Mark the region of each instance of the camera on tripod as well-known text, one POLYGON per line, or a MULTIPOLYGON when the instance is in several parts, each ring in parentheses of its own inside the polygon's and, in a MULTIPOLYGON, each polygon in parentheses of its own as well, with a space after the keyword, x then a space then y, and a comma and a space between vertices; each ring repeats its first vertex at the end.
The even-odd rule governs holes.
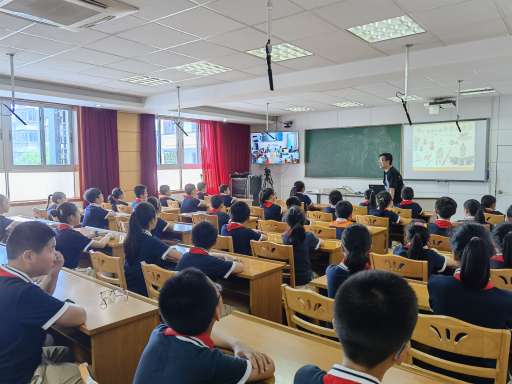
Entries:
POLYGON ((271 171, 269 168, 265 167, 264 170, 264 179, 262 185, 262 189, 271 188, 273 188, 273 181, 271 173, 271 171))

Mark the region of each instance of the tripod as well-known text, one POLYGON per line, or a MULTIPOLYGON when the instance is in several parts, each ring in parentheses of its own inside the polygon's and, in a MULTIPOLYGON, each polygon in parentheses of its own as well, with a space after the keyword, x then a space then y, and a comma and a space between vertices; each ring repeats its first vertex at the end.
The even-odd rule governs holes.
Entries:
POLYGON ((269 168, 265 167, 264 172, 264 180, 262 186, 262 190, 266 189, 267 188, 273 188, 273 181, 271 173, 271 171, 269 168))

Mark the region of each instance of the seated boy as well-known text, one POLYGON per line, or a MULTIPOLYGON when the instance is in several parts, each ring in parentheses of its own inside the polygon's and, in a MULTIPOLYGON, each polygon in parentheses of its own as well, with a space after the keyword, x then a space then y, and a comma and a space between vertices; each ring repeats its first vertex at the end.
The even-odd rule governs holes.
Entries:
POLYGON ((294 384, 351 383, 377 384, 381 382, 387 370, 396 364, 400 364, 407 356, 409 342, 417 320, 417 301, 415 293, 404 279, 392 273, 378 270, 371 270, 357 273, 350 277, 338 290, 335 298, 333 323, 343 348, 344 357, 342 364, 335 364, 327 373, 315 366, 309 365, 299 369, 294 378, 294 384))
POLYGON ((232 274, 240 273, 243 269, 243 264, 226 255, 222 254, 209 253, 210 249, 215 245, 218 234, 214 226, 207 222, 202 222, 195 225, 192 230, 192 241, 194 245, 188 252, 182 255, 178 264, 175 270, 180 271, 190 267, 196 268, 200 270, 213 280, 226 279, 232 274))
POLYGON ((336 217, 335 212, 336 214, 336 206, 338 202, 343 200, 343 198, 341 192, 337 190, 332 190, 329 194, 329 202, 330 206, 323 209, 323 212, 331 213, 333 217, 334 220, 336 217))
POLYGON ((197 192, 196 188, 194 184, 189 183, 185 185, 185 194, 184 199, 181 204, 181 208, 180 209, 181 213, 191 213, 196 212, 205 207, 205 203, 200 201, 196 196, 197 192))
POLYGON ((410 187, 404 187, 401 194, 402 200, 400 204, 399 203, 399 208, 404 209, 410 209, 412 212, 412 218, 417 219, 425 219, 422 215, 423 210, 421 206, 417 203, 413 201, 414 195, 414 190, 410 187))
POLYGON ((289 197, 286 201, 286 205, 288 210, 293 206, 295 206, 302 207, 301 202, 299 198, 295 196, 291 196, 293 197, 289 197))
POLYGON ((220 195, 223 200, 223 202, 224 206, 228 208, 232 205, 235 200, 231 195, 231 192, 228 184, 223 184, 219 186, 219 191, 220 195))
POLYGON ((210 203, 211 207, 207 212, 208 214, 217 215, 218 219, 218 221, 219 233, 221 232, 220 231, 224 225, 228 224, 229 220, 229 215, 225 212, 225 208, 223 204, 223 201, 220 196, 216 195, 218 196, 212 196, 210 200, 210 203))
POLYGON ((168 201, 176 201, 169 195, 171 195, 171 191, 169 185, 161 185, 159 188, 159 199, 162 207, 168 207, 168 201))
POLYGON ((14 228, 7 242, 7 252, 8 264, 0 267, 0 306, 5 309, 0 312, 0 383, 82 383, 78 366, 72 363, 73 359, 69 349, 62 347, 43 347, 48 329, 54 325, 65 327, 77 327, 85 322, 86 312, 82 307, 59 300, 51 296, 55 288, 59 273, 64 263, 64 258, 60 253, 55 251, 56 244, 54 231, 45 224, 35 221, 21 223, 14 228), (44 275, 41 283, 35 284, 32 279, 44 275))
POLYGON ((507 210, 506 217, 506 221, 510 223, 512 223, 512 204, 507 210))
POLYGON ((197 198, 200 200, 205 200, 205 196, 208 196, 206 192, 206 184, 203 182, 198 182, 197 185, 197 198))
POLYGON ((336 238, 341 239, 342 234, 345 228, 353 224, 352 219, 353 207, 351 203, 347 201, 339 201, 336 205, 335 209, 336 213, 336 220, 330 223, 330 227, 336 228, 336 238))
POLYGON ((133 384, 153 384, 176 383, 184 384, 209 383, 235 384, 262 380, 272 377, 275 369, 273 361, 266 355, 252 350, 231 337, 224 336, 214 331, 214 323, 220 320, 222 305, 222 299, 220 290, 207 276, 197 269, 188 268, 166 282, 160 292, 159 303, 160 314, 164 323, 157 326, 152 333, 139 362, 134 379, 133 384), (227 355, 215 347, 233 350, 234 356, 227 355))
POLYGON ((97 188, 90 188, 84 192, 84 198, 89 204, 85 209, 83 218, 82 223, 83 226, 88 226, 96 228, 104 229, 108 229, 108 217, 116 215, 114 213, 106 210, 102 208, 101 204, 105 201, 102 192, 97 188))
POLYGON ((437 219, 432 223, 428 223, 428 229, 431 234, 439 235, 447 237, 450 237, 453 229, 453 225, 450 220, 453 215, 455 215, 457 208, 457 204, 453 198, 447 197, 442 197, 436 200, 435 207, 435 211, 437 215, 437 219))
POLYGON ((483 208, 485 213, 487 213, 495 215, 504 215, 501 212, 496 210, 496 199, 494 196, 490 195, 486 195, 481 198, 481 202, 482 208, 483 208))
POLYGON ((132 209, 136 209, 137 205, 143 202, 147 201, 148 196, 147 187, 144 185, 138 185, 134 187, 135 200, 131 204, 132 209))
POLYGON ((251 251, 250 240, 266 240, 266 236, 255 230, 246 227, 250 217, 250 208, 245 202, 240 201, 233 204, 230 211, 230 215, 231 219, 229 223, 225 225, 221 228, 221 235, 226 236, 232 236, 235 253, 238 253, 247 255, 251 255, 251 251))

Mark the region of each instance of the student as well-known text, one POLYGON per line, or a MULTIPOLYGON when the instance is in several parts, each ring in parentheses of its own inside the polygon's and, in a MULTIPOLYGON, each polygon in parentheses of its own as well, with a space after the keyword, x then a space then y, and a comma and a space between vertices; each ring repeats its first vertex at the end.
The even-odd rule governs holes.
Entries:
POLYGON ((512 224, 506 222, 496 226, 493 230, 492 233, 493 238, 495 247, 497 251, 495 255, 491 257, 490 264, 492 269, 512 269, 512 224))
POLYGON ((231 219, 229 223, 225 225, 221 228, 221 236, 231 236, 233 240, 234 252, 247 255, 251 255, 251 251, 250 240, 266 240, 266 236, 258 231, 246 227, 250 217, 250 210, 248 205, 243 200, 235 203, 231 206, 230 215, 231 219))
POLYGON ((414 221, 407 226, 406 231, 408 243, 404 245, 398 245, 393 249, 393 254, 413 260, 427 261, 428 263, 429 276, 433 274, 443 273, 447 267, 456 267, 457 263, 450 258, 446 258, 427 246, 431 234, 428 231, 427 224, 421 221, 414 221))
POLYGON ((333 221, 336 217, 336 205, 338 202, 343 200, 343 197, 340 191, 336 190, 334 190, 329 193, 329 207, 324 208, 322 212, 331 213, 333 217, 333 221))
POLYGON ((486 224, 484 213, 481 204, 477 200, 473 199, 468 199, 470 200, 465 201, 463 207, 464 207, 465 217, 458 222, 472 222, 480 224, 486 224))
POLYGON ((124 201, 124 193, 119 187, 115 187, 110 194, 107 199, 108 203, 110 203, 114 212, 118 212, 118 210, 117 206, 119 205, 128 206, 128 203, 124 201))
POLYGON ((315 208, 309 196, 304 193, 305 191, 305 186, 304 182, 300 181, 296 181, 290 192, 290 197, 295 196, 302 202, 300 203, 304 203, 304 210, 306 211, 309 209, 315 208))
POLYGON ((453 230, 453 225, 451 221, 451 217, 456 213, 457 208, 457 204, 453 198, 447 197, 442 197, 437 199, 435 203, 435 211, 438 218, 432 223, 428 223, 428 229, 430 234, 441 235, 439 236, 450 237, 453 230))
POLYGON ((497 215, 502 215, 504 214, 496 210, 496 199, 494 196, 490 195, 484 195, 481 199, 481 205, 485 212, 490 214, 497 215))
POLYGON ((506 221, 510 223, 512 223, 512 204, 507 210, 506 217, 506 221))
POLYGON ((37 221, 31 221, 18 224, 8 239, 6 248, 7 252, 8 264, 0 267, 0 305, 3 309, 0 313, 0 366, 1 372, 0 379, 1 383, 50 383, 54 384, 81 383, 80 374, 77 364, 72 364, 73 358, 70 350, 65 347, 44 347, 47 331, 53 324, 62 327, 77 327, 86 321, 86 311, 81 307, 52 297, 64 260, 61 254, 55 251, 55 233, 49 226, 37 221), (37 285, 32 278, 44 276, 37 285))
POLYGON ((167 232, 173 233, 173 225, 158 217, 161 211, 161 207, 160 200, 153 196, 147 198, 147 202, 151 204, 154 208, 157 215, 157 223, 155 227, 151 232, 153 236, 160 238, 164 237, 164 233, 167 232))
POLYGON ((451 240, 454 257, 461 262, 461 268, 457 270, 453 276, 434 275, 429 279, 428 288, 431 308, 435 314, 449 316, 483 327, 499 329, 510 329, 512 325, 512 292, 495 288, 490 280, 490 259, 494 252, 494 248, 489 231, 484 226, 473 223, 467 223, 456 228, 452 236, 451 240))
POLYGON ((336 238, 341 239, 344 229, 353 224, 351 220, 352 219, 353 207, 351 203, 347 201, 339 201, 336 205, 335 209, 336 211, 336 220, 330 223, 330 227, 336 228, 336 238))
POLYGON ((393 201, 390 193, 386 191, 380 191, 375 197, 376 204, 376 208, 369 209, 369 215, 381 217, 385 217, 389 218, 389 224, 396 224, 400 222, 400 216, 390 210, 391 207, 393 207, 393 201))
POLYGON ((205 196, 209 196, 208 195, 206 192, 206 184, 203 182, 198 182, 197 185, 197 198, 202 201, 205 200, 205 196))
POLYGON ((196 196, 197 191, 195 185, 190 183, 185 185, 185 195, 180 208, 181 213, 191 213, 196 212, 200 210, 200 208, 204 208, 205 206, 204 202, 201 202, 196 196))
POLYGON ((169 185, 161 185, 159 188, 159 199, 162 207, 168 207, 168 201, 175 201, 171 196, 171 191, 169 185))
POLYGON ((56 210, 59 205, 67 201, 66 195, 62 192, 53 192, 55 193, 49 195, 47 200, 47 204, 46 211, 48 216, 48 220, 56 221, 57 219, 56 210))
POLYGON ((114 216, 115 214, 106 210, 101 207, 101 204, 105 201, 102 192, 97 188, 90 188, 84 192, 84 198, 89 204, 86 208, 84 214, 82 224, 83 226, 87 226, 104 229, 108 229, 108 217, 114 216))
POLYGON ((231 207, 235 200, 231 195, 231 192, 228 184, 223 184, 219 186, 219 191, 220 195, 223 200, 223 205, 227 208, 231 207))
POLYGON ((210 202, 211 208, 206 213, 213 215, 217 215, 218 219, 218 223, 219 231, 220 232, 223 226, 228 224, 230 219, 229 215, 224 211, 226 211, 224 206, 222 198, 217 195, 211 197, 210 202))
POLYGON ((0 242, 6 239, 9 232, 13 229, 15 225, 14 221, 4 216, 8 212, 10 207, 8 198, 0 193, 0 242))
POLYGON ((215 245, 218 234, 214 226, 207 222, 202 222, 195 225, 192 230, 192 241, 194 245, 187 253, 183 254, 176 268, 177 272, 190 267, 196 268, 203 272, 212 280, 227 279, 230 275, 242 272, 244 268, 243 264, 226 255, 214 254, 209 253, 210 249, 215 245))
POLYGON ((151 233, 155 228, 157 223, 156 211, 150 203, 144 202, 140 202, 135 209, 130 217, 128 233, 124 243, 124 250, 126 259, 124 268, 128 289, 133 292, 147 296, 147 292, 143 275, 140 263, 144 261, 149 264, 155 264, 163 268, 169 269, 173 269, 177 260, 176 252, 171 252, 172 248, 167 245, 151 233))
POLYGON ((299 198, 295 196, 290 196, 286 201, 286 205, 288 210, 293 206, 298 206, 296 207, 302 208, 301 206, 301 202, 299 198))
POLYGON ((92 240, 73 228, 80 226, 80 213, 76 205, 70 202, 66 202, 59 205, 56 210, 56 214, 60 223, 57 227, 56 234, 56 247, 57 251, 61 252, 64 257, 64 266, 68 268, 74 269, 79 266, 80 256, 85 252, 91 248, 100 249, 106 248, 111 237, 109 233, 97 240, 92 240))
POLYGON ((185 384, 206 383, 233 384, 264 380, 272 377, 275 369, 273 361, 266 355, 252 350, 231 337, 227 337, 215 332, 214 323, 219 321, 223 305, 220 288, 198 269, 190 268, 181 272, 166 282, 160 291, 159 300, 160 316, 164 322, 154 329, 140 359, 133 384, 156 384, 179 383, 185 384), (224 354, 220 349, 232 349, 233 355, 224 354))
POLYGON ((364 198, 359 204, 359 206, 366 207, 368 207, 373 194, 374 194, 372 189, 366 189, 364 193, 364 198))
POLYGON ((305 216, 303 211, 298 207, 293 207, 288 211, 287 218, 287 223, 290 228, 283 236, 283 243, 293 246, 295 273, 295 283, 297 287, 304 286, 308 284, 313 279, 313 273, 311 263, 311 254, 321 246, 322 240, 317 238, 314 234, 305 231, 305 216))
POLYGON ((361 383, 370 384, 379 384, 388 369, 403 362, 408 354, 409 342, 417 321, 417 297, 404 278, 389 272, 371 270, 358 273, 349 278, 340 288, 335 296, 334 307, 334 327, 343 348, 344 358, 342 364, 336 364, 326 373, 316 366, 309 365, 302 368, 295 375, 294 384, 324 384, 328 383, 351 384, 361 383))
POLYGON ((136 185, 134 188, 135 199, 131 204, 132 209, 135 209, 137 205, 141 203, 142 202, 146 202, 148 197, 147 187, 144 185, 136 185))
POLYGON ((422 215, 423 210, 421 206, 417 203, 413 201, 414 195, 414 190, 410 187, 405 187, 402 191, 402 200, 400 204, 399 203, 399 208, 404 209, 410 209, 412 214, 412 218, 421 220, 424 219, 422 215))
POLYGON ((370 268, 369 254, 371 246, 371 236, 365 225, 355 224, 345 230, 341 238, 345 257, 343 261, 336 265, 329 265, 326 270, 328 297, 334 298, 338 289, 351 275, 370 268))
POLYGON ((270 220, 281 221, 283 212, 282 211, 282 207, 276 204, 275 203, 276 198, 274 190, 271 188, 267 188, 261 192, 260 202, 261 206, 264 210, 264 220, 270 220))

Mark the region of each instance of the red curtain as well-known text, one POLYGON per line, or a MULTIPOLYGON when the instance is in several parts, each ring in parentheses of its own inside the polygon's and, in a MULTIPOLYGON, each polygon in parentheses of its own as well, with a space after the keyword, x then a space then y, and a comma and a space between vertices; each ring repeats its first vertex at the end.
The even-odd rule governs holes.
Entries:
POLYGON ((149 114, 140 114, 140 121, 141 143, 141 183, 146 185, 149 195, 158 196, 157 165, 157 156, 155 122, 155 115, 149 114))
POLYGON ((230 174, 236 171, 241 172, 248 172, 250 165, 250 128, 248 125, 229 123, 225 123, 214 121, 199 121, 201 140, 201 149, 203 176, 209 194, 214 194, 218 193, 218 188, 220 184, 228 184, 230 174))
POLYGON ((80 157, 79 162, 80 188, 80 192, 82 196, 86 189, 93 187, 99 188, 103 193, 106 198, 113 188, 119 186, 119 162, 118 147, 117 124, 117 111, 113 110, 101 109, 85 107, 81 107, 79 113, 79 149, 80 157))

